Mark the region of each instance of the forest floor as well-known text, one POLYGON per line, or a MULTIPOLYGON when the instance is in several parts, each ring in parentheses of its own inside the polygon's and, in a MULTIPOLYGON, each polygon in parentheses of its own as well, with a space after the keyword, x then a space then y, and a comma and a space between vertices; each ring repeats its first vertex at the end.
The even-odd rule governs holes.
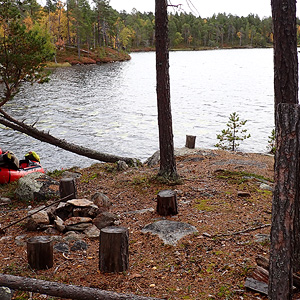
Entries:
MULTIPOLYGON (((268 155, 199 149, 192 154, 177 157, 177 170, 182 179, 181 184, 171 186, 157 181, 155 177, 158 172, 158 166, 151 167, 144 165, 138 168, 131 168, 125 171, 117 171, 114 164, 95 164, 88 168, 76 170, 83 175, 77 180, 78 197, 90 199, 95 192, 105 193, 113 203, 110 211, 120 216, 120 225, 129 228, 129 271, 118 274, 104 274, 99 271, 98 264, 99 241, 84 238, 89 248, 85 251, 70 252, 67 257, 58 252, 54 252, 54 267, 43 271, 33 271, 27 266, 26 245, 16 244, 16 237, 22 235, 29 237, 44 233, 28 232, 22 223, 9 228, 4 236, 0 236, 0 273, 4 273, 96 288, 123 293, 169 299, 268 299, 262 295, 244 288, 246 277, 251 276, 257 255, 268 257, 270 244, 268 240, 258 240, 262 236, 268 237, 270 230, 272 192, 262 187, 262 183, 272 186, 273 176, 273 157, 268 155), (165 219, 184 222, 196 227, 198 232, 181 239, 175 246, 165 245, 160 238, 150 233, 142 233, 141 229, 148 224, 164 218, 156 214, 156 200, 158 191, 167 189, 177 190, 178 214, 165 219)), ((1 225, 4 226, 25 215, 28 204, 13 200, 13 204, 8 207, 4 206, 0 208, 1 225)), ((16 184, 0 185, 0 197, 11 196, 16 184)), ((14 299, 29 299, 28 292, 18 292, 14 299)), ((45 299, 45 296, 34 294, 32 299, 45 299)), ((41 203, 30 203, 35 207, 41 203)))

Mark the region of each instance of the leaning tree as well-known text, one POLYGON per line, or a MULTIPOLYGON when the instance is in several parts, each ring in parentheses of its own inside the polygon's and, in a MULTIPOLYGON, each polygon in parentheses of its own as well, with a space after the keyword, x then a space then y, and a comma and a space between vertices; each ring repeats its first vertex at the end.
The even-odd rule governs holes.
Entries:
POLYGON ((20 1, 4 0, 0 0, 0 82, 4 87, 3 93, 0 96, 0 124, 28 135, 43 142, 51 144, 71 152, 94 159, 106 162, 114 162, 122 160, 128 163, 132 163, 133 159, 126 157, 121 157, 100 152, 68 142, 62 139, 58 139, 50 134, 36 128, 35 124, 28 124, 15 118, 7 113, 4 107, 19 91, 20 85, 25 82, 36 83, 42 83, 48 80, 47 74, 45 74, 45 62, 50 60, 54 56, 54 51, 46 34, 42 34, 37 30, 29 30, 21 23, 20 16, 20 1))

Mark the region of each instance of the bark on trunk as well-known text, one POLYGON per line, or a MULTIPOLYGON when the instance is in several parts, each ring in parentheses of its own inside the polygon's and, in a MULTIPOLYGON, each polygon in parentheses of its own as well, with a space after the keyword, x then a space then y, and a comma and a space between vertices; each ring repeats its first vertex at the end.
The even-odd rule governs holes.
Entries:
POLYGON ((277 134, 276 138, 277 146, 275 158, 275 174, 274 178, 275 182, 274 188, 272 208, 271 245, 270 258, 269 298, 273 300, 292 299, 293 273, 294 241, 294 226, 296 202, 299 200, 299 160, 300 106, 291 104, 279 104, 277 108, 277 113, 276 130, 277 134))
POLYGON ((118 294, 118 293, 80 286, 68 285, 60 283, 17 276, 2 274, 0 274, 0 286, 8 287, 15 290, 28 291, 36 293, 45 294, 56 297, 71 299, 86 300, 150 300, 159 300, 158 298, 144 297, 131 294, 118 294))
POLYGON ((275 119, 276 115, 277 105, 280 103, 291 103, 298 104, 298 67, 297 44, 296 8, 296 0, 271 0, 273 23, 274 45, 274 84, 275 106, 275 119))
POLYGON ((62 178, 60 181, 59 187, 60 197, 66 199, 65 201, 78 198, 77 197, 77 190, 76 183, 74 178, 62 178))
POLYGON ((99 260, 99 268, 101 272, 122 272, 128 270, 129 260, 128 245, 129 233, 127 228, 110 226, 105 228, 101 229, 100 234, 99 260))
POLYGON ((168 35, 168 25, 167 4, 167 0, 156 0, 155 4, 155 26, 156 48, 156 69, 157 95, 158 117, 159 136, 160 156, 160 168, 159 175, 167 177, 177 177, 176 165, 175 160, 173 138, 172 119, 170 99, 170 90, 169 67, 168 35))
POLYGON ((41 236, 36 236, 38 237, 33 237, 27 240, 27 253, 28 263, 32 269, 40 270, 52 268, 53 264, 53 241, 51 241, 49 237, 41 236))
POLYGON ((72 143, 66 142, 65 140, 59 139, 43 131, 41 131, 32 126, 26 124, 15 119, 9 115, 2 109, 0 109, 0 124, 8 127, 12 129, 26 134, 36 139, 53 145, 63 149, 77 154, 83 156, 93 159, 98 160, 103 162, 114 163, 120 160, 126 161, 125 162, 130 165, 134 163, 134 159, 126 157, 122 157, 99 152, 90 149, 85 147, 76 145, 72 143))
POLYGON ((157 213, 160 215, 165 216, 174 215, 178 214, 177 202, 177 198, 176 191, 168 190, 162 190, 164 191, 160 191, 157 196, 157 213))

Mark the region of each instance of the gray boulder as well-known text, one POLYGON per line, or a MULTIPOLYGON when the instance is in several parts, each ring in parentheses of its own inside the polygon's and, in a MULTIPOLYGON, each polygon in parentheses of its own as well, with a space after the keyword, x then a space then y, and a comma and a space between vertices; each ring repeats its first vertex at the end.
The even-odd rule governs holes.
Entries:
POLYGON ((0 299, 3 300, 11 300, 12 298, 12 294, 11 290, 7 287, 0 287, 0 299))
POLYGON ((160 220, 155 222, 151 224, 146 225, 141 231, 145 233, 150 232, 153 234, 157 235, 163 240, 164 244, 169 245, 173 245, 175 246, 179 240, 187 235, 198 232, 197 231, 197 229, 193 226, 189 224, 175 221, 164 220, 160 220))
POLYGON ((109 210, 109 209, 112 204, 108 197, 108 196, 103 193, 99 192, 97 192, 91 197, 91 201, 96 205, 103 211, 105 211, 109 210))
POLYGON ((49 199, 49 198, 59 196, 59 182, 46 175, 42 173, 36 172, 37 173, 32 173, 25 176, 19 179, 17 188, 15 192, 18 199, 24 201, 30 201, 34 200, 37 201, 41 201, 49 199))

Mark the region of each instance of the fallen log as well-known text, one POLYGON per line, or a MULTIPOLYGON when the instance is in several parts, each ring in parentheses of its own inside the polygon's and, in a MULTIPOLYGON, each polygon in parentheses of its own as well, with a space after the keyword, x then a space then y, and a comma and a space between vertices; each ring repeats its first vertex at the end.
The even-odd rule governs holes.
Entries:
POLYGON ((257 266, 253 271, 251 275, 252 275, 252 278, 261 282, 263 282, 267 284, 268 284, 269 276, 269 272, 265 269, 263 267, 257 266))
POLYGON ((44 294, 56 297, 78 300, 134 300, 159 300, 158 298, 144 297, 131 294, 121 294, 109 291, 100 290, 100 289, 70 285, 60 283, 17 276, 2 274, 0 274, 0 286, 7 287, 16 290, 27 291, 37 293, 44 294))
POLYGON ((260 294, 268 295, 268 284, 265 283, 252 278, 246 278, 246 281, 244 287, 254 291, 257 292, 262 293, 260 294))
MULTIPOLYGON (((256 259, 256 261, 257 265, 263 268, 269 272, 269 259, 268 259, 264 257, 259 255, 256 259)), ((292 276, 293 282, 293 286, 294 286, 298 289, 300 289, 300 276, 296 275, 298 274, 293 273, 293 278, 292 276)))

